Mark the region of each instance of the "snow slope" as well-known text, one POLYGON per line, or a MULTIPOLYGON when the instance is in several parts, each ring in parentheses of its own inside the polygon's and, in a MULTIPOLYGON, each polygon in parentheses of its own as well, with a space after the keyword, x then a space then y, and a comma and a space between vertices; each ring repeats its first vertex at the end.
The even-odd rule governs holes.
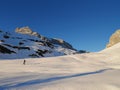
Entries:
POLYGON ((32 59, 30 58, 26 59, 26 65, 23 65, 23 59, 17 60, 1 60, 0 63, 0 90, 120 90, 120 78, 119 80, 120 72, 120 56, 119 58, 120 50, 120 43, 118 44, 113 46, 100 52, 96 53, 79 54, 73 55, 61 56, 57 57, 41 58, 32 59))

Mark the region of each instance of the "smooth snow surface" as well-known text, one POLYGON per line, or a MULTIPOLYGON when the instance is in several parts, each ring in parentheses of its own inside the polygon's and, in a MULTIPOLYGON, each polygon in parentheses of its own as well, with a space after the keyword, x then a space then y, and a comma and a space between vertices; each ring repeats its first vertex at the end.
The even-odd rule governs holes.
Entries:
POLYGON ((80 54, 63 56, 57 57, 42 58, 34 59, 26 59, 26 65, 23 65, 23 59, 17 60, 0 60, 0 90, 120 90, 120 43, 116 45, 114 45, 114 46, 97 53, 80 54))

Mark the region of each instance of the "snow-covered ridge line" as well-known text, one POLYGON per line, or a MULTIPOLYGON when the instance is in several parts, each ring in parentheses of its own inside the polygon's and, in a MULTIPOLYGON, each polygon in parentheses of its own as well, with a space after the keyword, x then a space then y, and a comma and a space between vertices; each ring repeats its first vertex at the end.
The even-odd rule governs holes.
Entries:
POLYGON ((32 31, 31 30, 29 27, 22 27, 24 28, 20 28, 18 29, 17 27, 17 30, 21 30, 22 32, 23 33, 16 32, 18 33, 12 32, 13 33, 7 32, 3 32, 5 31, 0 30, 0 59, 13 59, 28 58, 32 58, 30 57, 34 58, 45 57, 58 56, 74 54, 78 51, 76 50, 68 43, 60 39, 60 40, 45 37, 39 34, 32 31), (32 33, 31 35, 29 34, 32 33))

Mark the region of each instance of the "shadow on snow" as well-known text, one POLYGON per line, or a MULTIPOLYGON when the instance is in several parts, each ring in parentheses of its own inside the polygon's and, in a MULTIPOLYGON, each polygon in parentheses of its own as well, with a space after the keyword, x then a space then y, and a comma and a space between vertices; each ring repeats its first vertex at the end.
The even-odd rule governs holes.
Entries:
POLYGON ((111 70, 109 69, 103 69, 101 70, 100 70, 92 72, 83 73, 77 74, 72 75, 64 76, 53 77, 45 79, 39 79, 27 81, 25 82, 19 83, 15 85, 10 85, 12 84, 7 85, 9 84, 2 86, 0 86, 0 90, 10 89, 11 88, 17 88, 18 87, 31 85, 40 84, 52 82, 64 79, 75 78, 73 77, 87 76, 88 75, 101 73, 107 70, 111 70))

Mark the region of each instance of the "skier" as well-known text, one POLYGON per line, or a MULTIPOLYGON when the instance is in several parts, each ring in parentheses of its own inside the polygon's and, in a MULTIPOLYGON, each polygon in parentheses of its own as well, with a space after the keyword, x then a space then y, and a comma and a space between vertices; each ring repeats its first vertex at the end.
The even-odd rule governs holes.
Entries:
POLYGON ((26 60, 24 60, 23 62, 24 66, 26 64, 26 60))

